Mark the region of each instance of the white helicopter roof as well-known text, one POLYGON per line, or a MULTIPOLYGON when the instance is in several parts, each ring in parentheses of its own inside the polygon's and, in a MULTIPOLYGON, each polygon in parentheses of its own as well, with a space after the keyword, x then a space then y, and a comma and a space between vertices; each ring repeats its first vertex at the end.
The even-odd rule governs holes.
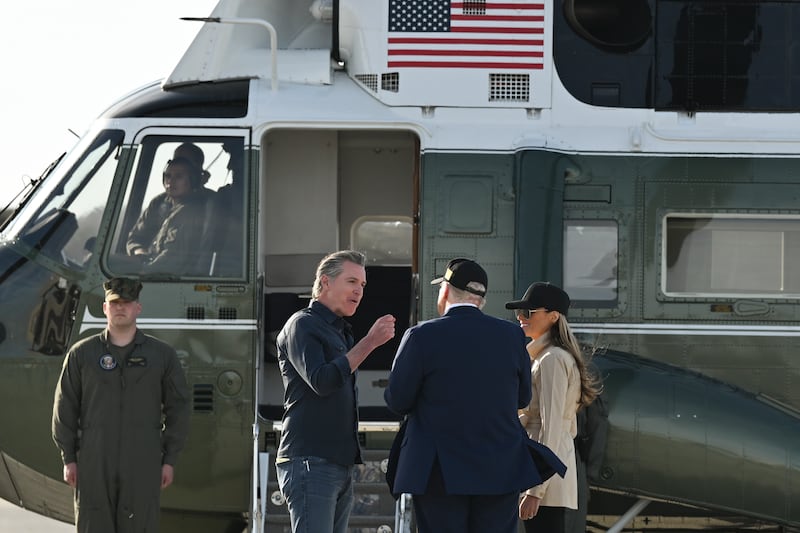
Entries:
POLYGON ((331 36, 331 23, 324 20, 324 0, 317 0, 310 5, 306 2, 285 3, 268 0, 220 0, 208 18, 187 18, 187 20, 206 21, 174 69, 162 84, 164 89, 195 83, 259 78, 271 79, 272 50, 270 33, 266 27, 272 25, 276 30, 276 61, 279 66, 277 80, 317 84, 330 84, 331 72, 330 50, 331 36))
POLYGON ((339 0, 338 13, 333 13, 332 0, 220 0, 202 28, 174 70, 163 83, 164 89, 190 83, 256 78, 314 84, 330 84, 332 68, 343 66, 347 73, 375 98, 390 106, 433 106, 525 108, 549 108, 551 96, 552 2, 512 0, 476 8, 472 4, 442 0, 339 0), (272 74, 271 37, 276 43, 277 74, 272 74), (337 66, 331 59, 332 52, 343 63, 337 66), (270 24, 275 30, 275 37, 267 30, 270 24))

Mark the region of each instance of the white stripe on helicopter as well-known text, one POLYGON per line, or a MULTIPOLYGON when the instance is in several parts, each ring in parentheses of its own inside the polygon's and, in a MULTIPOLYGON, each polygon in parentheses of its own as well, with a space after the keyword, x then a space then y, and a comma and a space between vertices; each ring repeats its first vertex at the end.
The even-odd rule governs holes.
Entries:
MULTIPOLYGON (((169 319, 147 318, 138 318, 137 325, 142 329, 196 329, 219 330, 255 330, 258 322, 254 319, 236 319, 232 320, 216 319, 185 319, 173 318, 169 319)), ((107 321, 105 317, 97 317, 92 315, 87 307, 85 308, 80 330, 81 333, 90 329, 102 329, 106 327, 107 321)))
POLYGON ((579 324, 571 323, 574 333, 593 334, 622 335, 632 334, 639 335, 647 334, 658 335, 714 336, 712 335, 770 336, 795 337, 800 335, 800 326, 760 325, 680 324, 630 324, 614 323, 592 324, 579 324))

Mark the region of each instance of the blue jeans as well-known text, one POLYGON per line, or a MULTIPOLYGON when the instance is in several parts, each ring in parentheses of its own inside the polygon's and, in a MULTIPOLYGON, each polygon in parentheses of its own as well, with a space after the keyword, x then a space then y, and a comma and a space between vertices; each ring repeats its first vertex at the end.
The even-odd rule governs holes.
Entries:
POLYGON ((288 461, 276 464, 277 477, 281 492, 286 499, 293 533, 347 533, 349 515, 353 506, 353 467, 335 464, 318 457, 306 456, 292 458, 288 461))

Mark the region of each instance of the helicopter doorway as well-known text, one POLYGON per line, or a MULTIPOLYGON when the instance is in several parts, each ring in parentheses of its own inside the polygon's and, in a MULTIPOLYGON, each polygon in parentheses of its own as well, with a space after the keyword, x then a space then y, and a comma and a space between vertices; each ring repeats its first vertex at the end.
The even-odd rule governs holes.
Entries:
POLYGON ((358 377, 360 416, 361 421, 394 419, 383 402, 383 392, 396 348, 404 331, 416 320, 416 237, 418 229, 414 221, 418 203, 419 163, 419 142, 415 134, 406 131, 364 130, 274 129, 262 137, 261 150, 258 235, 259 273, 263 280, 263 311, 264 335, 258 393, 259 413, 266 420, 280 421, 283 414, 283 389, 275 345, 277 334, 291 314, 308 304, 317 266, 321 258, 332 251, 349 248, 364 252, 367 257, 367 286, 357 314, 350 318, 356 342, 365 335, 377 317, 391 312, 397 320, 396 337, 374 352, 361 366, 358 377))

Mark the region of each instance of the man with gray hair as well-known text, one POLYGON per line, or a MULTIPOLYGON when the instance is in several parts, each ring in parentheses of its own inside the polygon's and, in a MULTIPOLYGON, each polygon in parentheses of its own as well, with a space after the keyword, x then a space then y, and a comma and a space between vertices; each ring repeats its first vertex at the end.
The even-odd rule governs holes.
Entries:
POLYGON ((279 333, 277 340, 278 358, 285 391, 283 429, 276 459, 276 467, 280 489, 287 502, 293 532, 320 532, 345 533, 353 501, 352 473, 354 465, 362 462, 358 434, 356 371, 373 350, 390 340, 395 335, 395 318, 389 314, 378 318, 363 339, 355 344, 348 324, 343 318, 355 314, 366 286, 365 255, 354 251, 339 251, 326 256, 318 265, 309 306, 292 315, 279 333))
POLYGON ((386 472, 393 494, 412 493, 418 533, 514 533, 517 529, 517 505, 520 493, 531 481, 547 479, 557 470, 562 476, 566 468, 551 451, 528 438, 517 417, 517 410, 527 406, 531 398, 530 363, 525 347, 525 337, 516 324, 486 315, 481 311, 488 286, 488 276, 479 264, 465 257, 450 260, 444 275, 431 282, 439 285, 437 308, 441 317, 418 324, 405 332, 395 358, 384 397, 390 410, 407 417, 402 444, 390 461, 394 469, 386 472))

